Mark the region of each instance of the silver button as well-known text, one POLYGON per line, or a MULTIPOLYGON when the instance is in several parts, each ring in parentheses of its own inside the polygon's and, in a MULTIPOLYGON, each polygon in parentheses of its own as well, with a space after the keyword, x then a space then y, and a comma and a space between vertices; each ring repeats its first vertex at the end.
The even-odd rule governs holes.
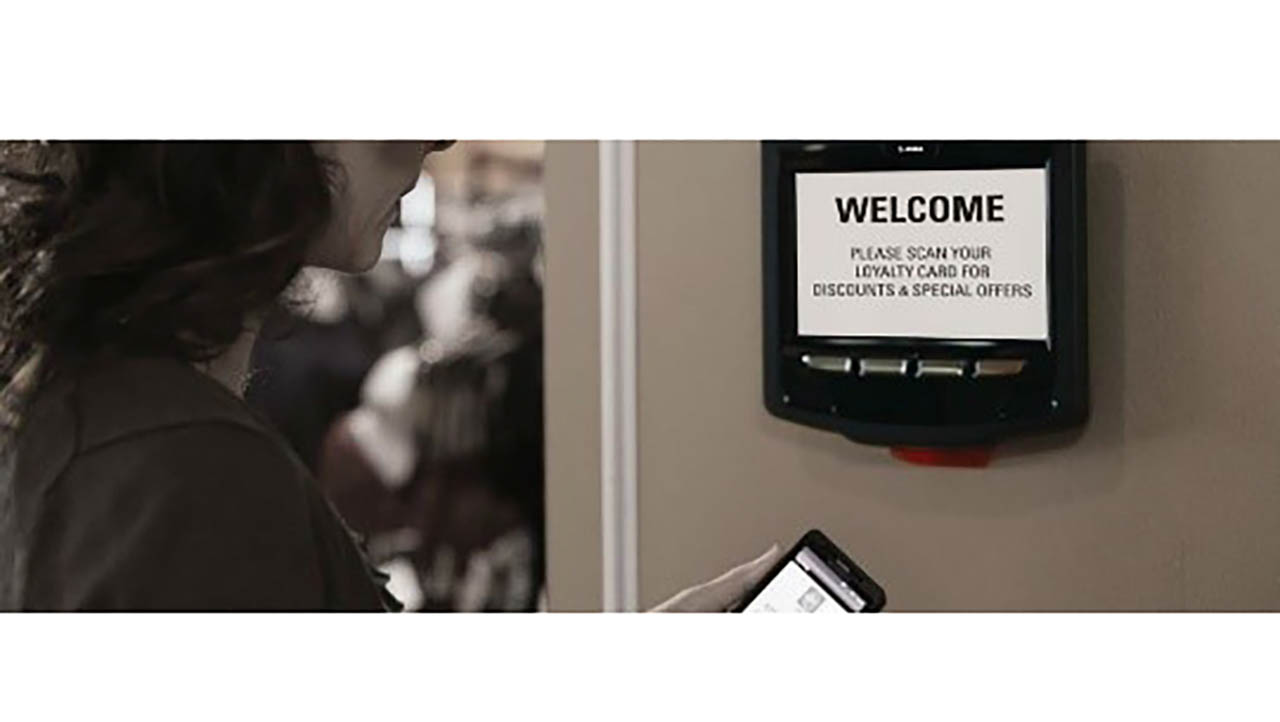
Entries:
POLYGON ((809 368, 820 371, 839 373, 849 373, 852 369, 852 360, 846 357, 805 354, 801 356, 801 362, 809 368))
POLYGON ((921 360, 917 362, 916 377, 939 377, 960 378, 964 376, 967 364, 966 360, 921 360))
POLYGON ((864 358, 859 360, 859 375, 863 376, 872 375, 886 375, 905 376, 907 372, 908 361, 904 359, 864 358))
POLYGON ((1016 375, 1022 372, 1027 362, 1023 359, 982 359, 975 362, 974 377, 991 377, 1016 375))

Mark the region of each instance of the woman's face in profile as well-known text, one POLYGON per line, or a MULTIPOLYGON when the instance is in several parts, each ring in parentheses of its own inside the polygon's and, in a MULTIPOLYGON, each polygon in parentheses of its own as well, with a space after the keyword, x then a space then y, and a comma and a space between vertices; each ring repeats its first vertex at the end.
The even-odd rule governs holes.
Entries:
POLYGON ((332 219, 325 233, 310 250, 306 259, 306 264, 350 273, 366 271, 376 263, 381 253, 382 239, 397 210, 399 198, 414 187, 421 172, 423 159, 428 153, 448 147, 449 143, 437 141, 345 141, 347 142, 315 142, 316 151, 325 159, 342 169, 334 194, 332 219))

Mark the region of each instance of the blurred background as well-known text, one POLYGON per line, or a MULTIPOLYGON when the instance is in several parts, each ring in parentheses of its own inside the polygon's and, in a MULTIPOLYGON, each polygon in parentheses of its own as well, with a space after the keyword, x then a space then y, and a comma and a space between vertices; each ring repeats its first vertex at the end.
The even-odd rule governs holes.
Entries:
POLYGON ((530 611, 540 608, 544 583, 542 304, 542 190, 544 143, 532 141, 465 141, 427 159, 415 189, 401 200, 398 218, 385 236, 383 257, 371 273, 355 276, 309 270, 269 321, 256 350, 247 400, 280 428, 381 569, 391 577, 389 587, 411 611, 530 611))

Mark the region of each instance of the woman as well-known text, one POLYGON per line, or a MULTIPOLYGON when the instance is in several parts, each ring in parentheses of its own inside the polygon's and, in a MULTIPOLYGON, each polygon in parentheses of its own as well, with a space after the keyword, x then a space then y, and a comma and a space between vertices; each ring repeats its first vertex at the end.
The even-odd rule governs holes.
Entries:
MULTIPOLYGON (((357 273, 374 265, 400 196, 412 188, 425 155, 449 143, 132 143, 4 144, 0 164, 5 214, 0 216, 0 485, 0 609, 204 609, 377 610, 398 608, 350 535, 282 439, 241 401, 259 320, 306 265, 357 273)), ((771 553, 678 596, 662 608, 707 611, 724 609, 770 565, 771 553)))

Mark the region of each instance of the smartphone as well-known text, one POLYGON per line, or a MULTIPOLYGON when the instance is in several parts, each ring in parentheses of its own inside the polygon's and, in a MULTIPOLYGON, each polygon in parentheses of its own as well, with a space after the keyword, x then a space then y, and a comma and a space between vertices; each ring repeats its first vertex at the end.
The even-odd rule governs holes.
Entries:
POLYGON ((745 598, 736 611, 744 612, 813 613, 865 613, 881 611, 886 601, 885 591, 825 535, 817 530, 811 530, 802 537, 790 551, 745 598))

